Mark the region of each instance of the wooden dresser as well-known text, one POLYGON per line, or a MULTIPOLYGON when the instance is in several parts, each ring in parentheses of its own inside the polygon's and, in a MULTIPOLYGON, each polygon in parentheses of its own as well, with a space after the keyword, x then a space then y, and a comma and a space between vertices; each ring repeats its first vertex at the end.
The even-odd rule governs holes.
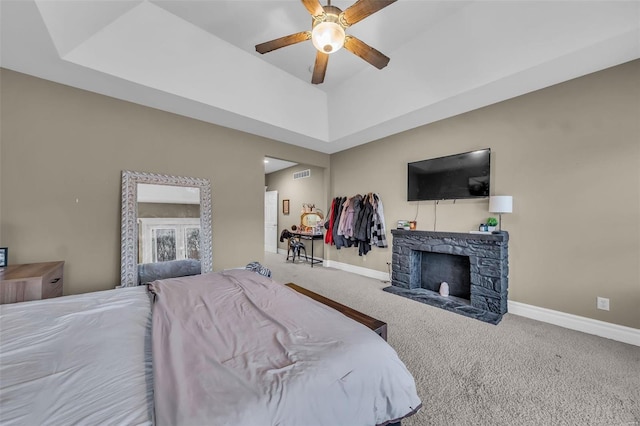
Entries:
POLYGON ((0 304, 12 303, 58 297, 63 295, 63 271, 64 261, 57 261, 55 262, 49 262, 15 265, 9 265, 0 271, 0 304))

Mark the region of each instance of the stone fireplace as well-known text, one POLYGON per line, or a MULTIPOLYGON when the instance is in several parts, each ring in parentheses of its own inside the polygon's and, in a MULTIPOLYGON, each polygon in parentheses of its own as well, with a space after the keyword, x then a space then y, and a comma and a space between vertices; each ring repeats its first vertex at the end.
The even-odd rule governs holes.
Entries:
POLYGON ((399 230, 392 230, 393 240, 392 285, 383 290, 424 303, 494 324, 498 323, 507 311, 508 271, 508 233, 504 232, 496 234, 481 234, 399 230), (443 297, 438 292, 443 281, 449 283, 449 297, 443 297))

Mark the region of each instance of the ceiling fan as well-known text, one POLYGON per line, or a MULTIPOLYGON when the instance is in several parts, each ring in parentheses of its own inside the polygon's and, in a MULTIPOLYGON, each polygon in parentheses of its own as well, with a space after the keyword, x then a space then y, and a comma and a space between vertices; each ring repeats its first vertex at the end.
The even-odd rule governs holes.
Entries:
POLYGON ((329 55, 343 47, 377 68, 382 70, 388 63, 390 58, 353 36, 345 34, 345 29, 398 0, 358 0, 344 11, 332 5, 330 0, 327 5, 322 6, 318 0, 301 0, 303 4, 312 17, 312 30, 296 33, 256 45, 256 51, 262 54, 284 47, 311 39, 317 50, 312 79, 312 84, 319 84, 324 81, 329 55))

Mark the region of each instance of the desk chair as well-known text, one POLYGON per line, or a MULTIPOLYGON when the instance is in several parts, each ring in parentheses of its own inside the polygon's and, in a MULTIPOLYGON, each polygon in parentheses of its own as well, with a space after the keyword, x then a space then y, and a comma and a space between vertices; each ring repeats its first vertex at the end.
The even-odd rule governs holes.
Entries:
POLYGON ((287 229, 286 229, 281 232, 280 241, 283 242, 286 238, 288 242, 287 247, 288 247, 286 260, 289 260, 289 256, 292 255, 292 262, 296 262, 295 261, 296 254, 300 260, 301 255, 300 250, 304 251, 305 256, 305 260, 309 261, 308 260, 305 244, 301 242, 300 239, 293 234, 287 229))
POLYGON ((305 260, 309 261, 306 252, 306 248, 303 242, 302 243, 299 239, 293 236, 289 239, 288 247, 287 260, 289 259, 289 252, 293 253, 292 254, 292 262, 296 262, 295 261, 296 254, 300 260, 301 255, 300 250, 304 251, 305 256, 305 260))

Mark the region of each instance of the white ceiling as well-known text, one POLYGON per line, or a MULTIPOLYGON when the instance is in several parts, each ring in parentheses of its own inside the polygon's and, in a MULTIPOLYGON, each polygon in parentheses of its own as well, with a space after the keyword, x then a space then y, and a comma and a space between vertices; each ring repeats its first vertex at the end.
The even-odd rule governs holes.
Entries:
POLYGON ((269 157, 265 157, 264 162, 265 174, 268 174, 294 166, 298 164, 298 163, 288 161, 269 157))
MULTIPOLYGON (((386 69, 378 70, 344 49, 330 56, 325 83, 313 86, 310 81, 315 52, 311 42, 305 42, 262 55, 255 52, 255 44, 309 29, 312 20, 300 1, 188 0, 1 0, 1 67, 327 153, 332 153, 609 67, 640 57, 640 1, 547 0, 443 1, 400 0, 350 28, 349 32, 392 58, 386 69)), ((336 0, 331 3, 345 10, 352 2, 336 0)))

